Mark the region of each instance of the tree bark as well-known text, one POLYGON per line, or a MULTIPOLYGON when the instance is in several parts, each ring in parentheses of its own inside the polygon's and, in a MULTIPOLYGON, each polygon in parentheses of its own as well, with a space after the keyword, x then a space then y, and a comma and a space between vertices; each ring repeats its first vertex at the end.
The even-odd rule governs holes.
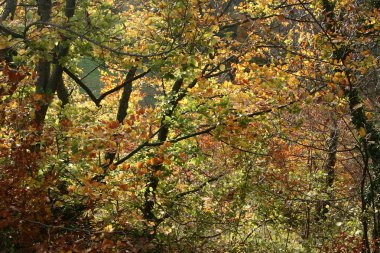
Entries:
POLYGON ((17 5, 17 0, 7 0, 4 9, 1 19, 2 20, 6 20, 9 15, 11 16, 11 20, 13 20, 17 5))
POLYGON ((67 104, 69 103, 69 94, 66 88, 64 83, 63 78, 61 78, 58 83, 57 90, 57 95, 60 100, 61 100, 62 104, 62 108, 67 104))
MULTIPOLYGON (((46 115, 49 105, 56 91, 58 90, 58 97, 62 100, 63 106, 68 103, 68 94, 63 82, 63 67, 58 63, 54 67, 52 73, 50 73, 51 63, 42 59, 38 64, 36 69, 38 77, 36 83, 36 93, 42 95, 43 99, 36 110, 35 115, 35 122, 36 122, 38 131, 41 132, 42 131, 46 115)), ((40 17, 41 21, 45 22, 50 20, 52 3, 51 4, 51 0, 38 0, 37 4, 38 10, 38 14, 40 17)), ((55 61, 57 62, 63 57, 67 55, 69 51, 69 46, 65 43, 67 39, 63 38, 61 45, 58 45, 55 50, 56 50, 55 61)), ((75 1, 67 0, 66 3, 66 13, 68 7, 71 11, 65 15, 70 18, 74 13, 75 7, 75 1)))
POLYGON ((327 176, 326 179, 325 186, 326 186, 325 190, 328 196, 327 200, 320 201, 317 206, 317 211, 316 209, 317 218, 316 216, 317 221, 325 220, 328 212, 327 206, 331 206, 330 200, 333 197, 332 190, 335 178, 335 166, 337 158, 337 150, 339 138, 339 132, 336 120, 333 118, 333 128, 330 133, 330 137, 328 141, 329 142, 328 149, 328 157, 323 169, 327 176))
MULTIPOLYGON (((130 81, 123 89, 123 91, 120 99, 119 104, 117 115, 117 119, 119 123, 123 123, 124 120, 127 115, 127 112, 129 105, 130 96, 132 92, 132 81, 130 81)), ((137 69, 136 67, 132 67, 128 73, 126 77, 126 81, 132 79, 135 75, 137 69)))
POLYGON ((380 207, 380 135, 378 130, 374 127, 372 123, 368 121, 365 111, 361 103, 359 92, 357 88, 351 85, 350 90, 348 93, 349 103, 352 121, 352 122, 359 133, 364 129, 366 134, 365 136, 361 136, 360 139, 365 153, 371 161, 370 170, 373 174, 373 179, 369 183, 370 189, 367 194, 368 202, 373 205, 374 213, 374 222, 373 232, 374 248, 374 252, 380 252, 380 213, 379 215, 380 207))
MULTIPOLYGON (((127 112, 129 105, 130 96, 132 92, 132 86, 133 82, 127 80, 131 80, 135 75, 137 69, 136 67, 132 67, 129 71, 126 77, 125 82, 127 82, 128 83, 124 86, 123 91, 121 97, 119 101, 119 105, 117 115, 117 120, 121 125, 125 119, 127 115, 127 112)), ((105 157, 106 162, 103 166, 105 173, 99 177, 99 179, 103 179, 108 168, 113 162, 115 158, 116 154, 116 152, 106 152, 105 157)))
POLYGON ((43 22, 46 22, 50 20, 51 14, 51 9, 52 5, 51 0, 38 0, 38 5, 37 3, 38 9, 38 15, 40 16, 40 20, 43 22))
POLYGON ((67 18, 71 18, 74 14, 76 4, 76 0, 66 0, 65 14, 67 18))

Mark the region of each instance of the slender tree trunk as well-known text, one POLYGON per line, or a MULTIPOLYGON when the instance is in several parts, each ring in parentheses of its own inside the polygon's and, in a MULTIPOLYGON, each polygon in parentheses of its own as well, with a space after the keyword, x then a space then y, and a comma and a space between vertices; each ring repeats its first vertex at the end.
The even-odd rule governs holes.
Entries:
POLYGON ((13 20, 17 5, 17 0, 6 0, 5 5, 1 19, 1 21, 6 19, 9 15, 11 16, 11 20, 13 20))
POLYGON ((323 169, 327 176, 326 179, 325 186, 326 186, 325 190, 328 195, 328 199, 319 202, 317 206, 316 215, 316 221, 325 220, 328 212, 327 206, 331 206, 330 199, 333 199, 332 188, 334 183, 335 177, 335 168, 337 151, 339 136, 339 132, 336 119, 333 119, 333 128, 330 133, 329 143, 328 148, 328 157, 323 169))
MULTIPOLYGON (((119 104, 117 115, 117 121, 122 124, 127 115, 127 112, 129 105, 130 96, 132 92, 132 81, 130 81, 123 89, 123 91, 120 99, 119 104)), ((136 67, 132 67, 128 73, 126 77, 126 81, 132 79, 135 75, 137 69, 136 67)))
POLYGON ((362 172, 362 176, 360 186, 361 207, 361 218, 363 229, 363 235, 362 239, 363 243, 362 252, 365 253, 369 253, 371 252, 369 240, 368 235, 368 219, 367 214, 368 216, 367 207, 368 206, 367 201, 365 187, 366 183, 366 179, 368 172, 368 157, 366 154, 364 158, 363 156, 364 163, 364 167, 362 172))
POLYGON ((46 22, 50 20, 51 13, 51 9, 52 5, 51 0, 39 0, 37 1, 38 11, 38 15, 39 15, 42 22, 46 22))
POLYGON ((372 203, 374 211, 374 225, 373 232, 374 248, 374 252, 380 252, 380 226, 379 222, 380 216, 379 214, 380 210, 380 144, 380 136, 379 132, 367 118, 363 106, 357 106, 362 105, 358 89, 351 85, 350 90, 348 93, 349 103, 352 121, 356 129, 360 132, 365 132, 365 136, 360 137, 364 151, 370 160, 372 164, 365 166, 370 168, 370 170, 373 174, 373 180, 369 181, 370 186, 370 190, 367 194, 369 201, 372 203))
POLYGON ((47 102, 46 100, 46 96, 45 92, 47 84, 49 81, 50 73, 50 69, 51 67, 49 62, 45 61, 41 61, 37 64, 36 73, 37 71, 36 90, 36 94, 42 95, 41 96, 41 97, 35 113, 35 120, 37 127, 38 131, 42 131, 42 127, 44 120, 45 116, 44 109, 42 108, 46 107, 45 103, 47 102))
MULTIPOLYGON (((380 135, 378 130, 368 121, 359 93, 357 85, 353 84, 353 79, 349 70, 344 70, 349 84, 349 91, 345 92, 348 98, 352 122, 354 126, 359 133, 365 133, 365 136, 360 136, 362 146, 367 154, 371 161, 370 170, 373 174, 373 179, 370 183, 370 191, 368 194, 369 201, 372 203, 375 214, 374 215, 373 240, 374 238, 374 252, 380 252, 380 226, 379 222, 380 214, 380 149, 380 135)), ((335 19, 334 12, 335 7, 333 2, 328 0, 322 0, 322 3, 325 10, 325 18, 323 22, 326 28, 327 32, 334 31, 334 26, 337 22, 334 23, 335 19)), ((348 50, 343 50, 336 48, 333 54, 334 59, 344 63, 346 59, 348 50)), ((366 247, 365 251, 370 251, 368 243, 365 242, 366 247)), ((368 230, 366 222, 364 222, 363 227, 364 230, 368 230)))
MULTIPOLYGON (((129 104, 130 97, 132 92, 132 88, 133 82, 127 80, 130 80, 135 76, 137 69, 136 67, 132 67, 129 71, 125 79, 126 84, 123 89, 122 94, 120 98, 119 103, 117 115, 117 121, 121 124, 123 123, 127 115, 129 104)), ((105 158, 105 162, 102 166, 104 170, 104 173, 95 177, 94 180, 99 180, 103 179, 108 168, 113 162, 117 153, 114 151, 107 151, 104 157, 105 158)))
MULTIPOLYGON (((143 208, 143 214, 144 218, 148 223, 152 222, 156 225, 153 226, 153 231, 148 230, 147 234, 149 239, 155 238, 157 226, 159 225, 159 220, 154 213, 155 198, 155 193, 159 183, 159 178, 153 174, 158 171, 162 169, 162 164, 152 166, 149 172, 150 174, 145 190, 144 194, 145 202, 143 208)), ((161 127, 157 137, 157 142, 164 142, 167 140, 169 132, 169 126, 165 123, 165 119, 172 116, 177 105, 179 101, 179 96, 180 90, 183 84, 183 79, 178 79, 173 85, 170 95, 169 108, 163 115, 161 122, 161 127)))
MULTIPOLYGON (((63 104, 68 103, 68 94, 66 89, 64 86, 62 75, 63 75, 63 68, 57 63, 54 67, 51 73, 51 63, 42 59, 38 64, 36 70, 38 77, 36 83, 36 93, 42 96, 41 101, 36 110, 35 115, 35 121, 39 132, 42 132, 43 127, 47 111, 50 103, 56 91, 58 90, 58 97, 62 100, 63 104)), ((41 21, 46 22, 50 20, 51 10, 51 0, 38 0, 38 12, 41 21)), ((55 62, 58 62, 61 58, 66 56, 69 51, 69 46, 64 43, 68 40, 64 37, 61 45, 58 45, 55 50, 56 50, 55 62)), ((66 5, 66 14, 67 18, 71 18, 73 16, 75 8, 75 1, 67 0, 66 5)))
POLYGON ((62 104, 62 108, 67 104, 69 103, 69 94, 66 88, 64 83, 63 78, 61 78, 58 83, 57 90, 57 95, 60 100, 61 100, 62 104))

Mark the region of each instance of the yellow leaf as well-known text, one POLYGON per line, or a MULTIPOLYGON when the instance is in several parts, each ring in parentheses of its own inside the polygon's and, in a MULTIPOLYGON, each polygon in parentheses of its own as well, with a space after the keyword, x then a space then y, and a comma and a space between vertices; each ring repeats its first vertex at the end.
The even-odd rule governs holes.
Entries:
POLYGON ((112 232, 113 230, 113 228, 111 224, 109 225, 104 228, 104 232, 112 232))
POLYGON ((220 70, 223 71, 225 70, 225 65, 223 64, 222 63, 219 67, 220 70))
POLYGON ((151 19, 147 19, 144 21, 144 25, 148 26, 149 25, 151 24, 151 19))
POLYGON ((370 112, 367 112, 365 113, 368 119, 368 120, 372 120, 373 116, 374 115, 370 112))
POLYGON ((30 114, 30 118, 34 119, 35 117, 35 111, 31 111, 30 114))
POLYGON ((362 138, 366 136, 366 131, 364 127, 361 127, 359 130, 359 136, 362 138))
POLYGON ((0 50, 5 49, 3 48, 7 48, 7 46, 8 46, 6 41, 2 39, 0 41, 0 50))

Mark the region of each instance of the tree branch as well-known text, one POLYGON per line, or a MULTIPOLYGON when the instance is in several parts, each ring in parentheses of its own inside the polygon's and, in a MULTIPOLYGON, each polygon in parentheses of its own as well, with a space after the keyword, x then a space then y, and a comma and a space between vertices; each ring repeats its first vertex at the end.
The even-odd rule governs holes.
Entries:
POLYGON ((104 98, 110 94, 111 94, 121 89, 127 85, 131 82, 132 82, 143 77, 151 71, 151 69, 148 69, 148 70, 144 72, 129 79, 126 79, 121 85, 117 86, 114 88, 104 93, 99 96, 98 100, 99 104, 104 98))
POLYGON ((66 74, 76 82, 88 95, 93 102, 99 107, 100 101, 98 101, 98 100, 93 93, 90 88, 83 83, 81 79, 79 79, 76 75, 66 68, 64 66, 63 70, 66 74))
POLYGON ((13 38, 17 38, 24 39, 25 37, 24 35, 20 34, 17 33, 4 26, 1 23, 0 26, 0 30, 1 32, 12 36, 13 38))
POLYGON ((151 139, 158 134, 162 127, 161 127, 154 133, 145 141, 138 146, 132 151, 129 154, 122 158, 117 161, 114 165, 117 166, 121 164, 133 156, 138 152, 145 147, 146 147, 149 142, 150 138, 151 139))

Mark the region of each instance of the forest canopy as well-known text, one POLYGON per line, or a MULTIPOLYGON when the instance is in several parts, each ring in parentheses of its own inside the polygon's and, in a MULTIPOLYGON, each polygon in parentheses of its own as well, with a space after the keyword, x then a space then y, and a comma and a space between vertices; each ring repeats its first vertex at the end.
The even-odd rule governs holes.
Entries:
POLYGON ((380 252, 380 44, 380 0, 145 0, 141 1, 113 0, 3 0, 0 6, 0 252, 380 252))

